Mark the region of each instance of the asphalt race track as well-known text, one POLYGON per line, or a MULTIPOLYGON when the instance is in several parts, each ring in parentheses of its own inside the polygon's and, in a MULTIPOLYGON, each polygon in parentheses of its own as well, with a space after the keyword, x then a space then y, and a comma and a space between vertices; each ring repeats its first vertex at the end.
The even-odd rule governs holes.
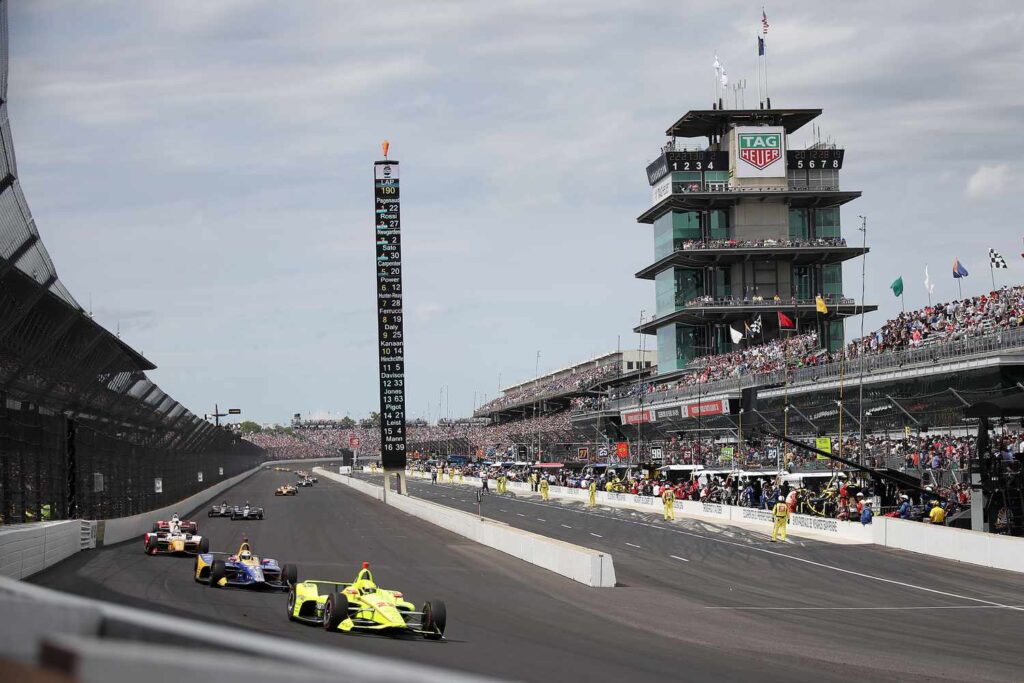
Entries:
MULTIPOLYGON (((213 550, 235 550, 244 533, 258 554, 298 564, 301 578, 351 580, 362 561, 370 561, 379 585, 404 591, 414 603, 440 598, 447 603, 449 619, 445 642, 330 633, 286 620, 284 594, 210 588, 192 581, 192 558, 146 557, 140 540, 79 554, 33 578, 31 582, 82 595, 363 652, 512 679, 540 681, 734 680, 899 681, 913 675, 931 680, 1021 680, 1020 652, 1024 651, 1024 611, 1006 606, 1024 605, 1024 581, 1017 576, 871 548, 810 543, 774 547, 761 535, 690 521, 678 521, 669 530, 648 515, 603 507, 590 512, 577 505, 508 497, 484 502, 487 515, 550 536, 613 552, 620 588, 590 589, 422 522, 346 487, 326 480, 291 497, 273 497, 273 489, 295 475, 266 471, 253 476, 224 494, 227 501, 265 506, 266 520, 247 522, 196 517, 213 550)), ((457 507, 476 507, 470 488, 413 483, 413 493, 457 507)))

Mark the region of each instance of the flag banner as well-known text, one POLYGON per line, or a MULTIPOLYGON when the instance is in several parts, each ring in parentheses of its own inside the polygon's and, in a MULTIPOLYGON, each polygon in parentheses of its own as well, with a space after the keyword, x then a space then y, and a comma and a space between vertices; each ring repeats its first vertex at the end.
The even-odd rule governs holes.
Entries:
POLYGON ((965 267, 959 262, 958 258, 955 257, 953 267, 953 277, 957 279, 968 276, 969 273, 965 267))
POLYGON ((928 268, 927 264, 925 267, 925 276, 924 283, 926 291, 929 295, 934 293, 934 283, 930 279, 928 268))
POLYGON ((765 56, 765 41, 761 36, 757 36, 758 46, 758 56, 765 56))
MULTIPOLYGON (((891 283, 890 287, 896 297, 902 296, 904 289, 904 285, 903 280, 901 276, 891 283)), ((926 283, 927 281, 927 272, 926 274, 926 283)))
POLYGON ((760 334, 762 330, 762 322, 761 315, 759 315, 750 326, 751 332, 754 334, 760 334))
POLYGON ((997 252, 994 249, 990 248, 989 253, 991 268, 998 269, 1008 269, 1008 265, 1005 259, 997 252))
POLYGON ((734 344, 740 344, 744 336, 741 332, 735 329, 730 326, 730 332, 732 340, 734 344))
POLYGON ((795 329, 795 323, 790 317, 785 314, 781 312, 777 312, 779 328, 782 329, 795 329))
POLYGON ((821 295, 817 295, 815 298, 816 309, 818 313, 827 314, 829 310, 824 300, 821 295))
POLYGON ((767 35, 769 27, 769 25, 764 8, 762 14, 762 18, 761 22, 762 26, 762 31, 764 35, 767 35))

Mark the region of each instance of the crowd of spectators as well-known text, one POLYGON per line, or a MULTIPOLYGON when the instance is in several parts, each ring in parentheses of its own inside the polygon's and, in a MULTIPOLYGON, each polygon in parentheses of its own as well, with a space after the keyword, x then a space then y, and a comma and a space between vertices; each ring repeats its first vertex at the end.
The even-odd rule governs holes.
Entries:
POLYGON ((1024 286, 1002 288, 986 294, 931 306, 901 314, 883 324, 878 330, 848 344, 842 349, 832 352, 819 346, 816 333, 777 339, 729 353, 700 357, 690 362, 683 377, 660 383, 645 382, 614 389, 603 397, 585 397, 574 400, 573 405, 576 410, 598 409, 610 400, 667 392, 675 389, 739 376, 772 373, 788 366, 792 369, 830 364, 842 360, 952 342, 969 337, 1013 329, 1024 325, 1024 286))
POLYGON ((846 240, 842 238, 819 238, 811 240, 771 239, 753 240, 718 239, 700 240, 683 240, 676 250, 717 249, 744 248, 770 248, 774 247, 789 248, 828 247, 846 246, 846 240))
POLYGON ((503 395, 483 405, 477 410, 477 414, 484 414, 495 409, 526 403, 547 396, 587 389, 600 381, 620 375, 622 371, 620 364, 613 362, 587 368, 579 368, 567 374, 561 373, 557 376, 541 378, 535 382, 524 384, 506 391, 503 395))

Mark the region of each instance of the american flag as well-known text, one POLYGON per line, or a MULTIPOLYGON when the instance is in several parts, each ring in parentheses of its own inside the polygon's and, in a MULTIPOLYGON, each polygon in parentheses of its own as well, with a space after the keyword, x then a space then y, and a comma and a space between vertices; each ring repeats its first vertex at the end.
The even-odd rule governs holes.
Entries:
POLYGON ((998 253, 994 249, 990 248, 989 250, 991 267, 995 269, 1008 269, 1008 265, 1003 256, 998 253))
POLYGON ((761 20, 763 35, 767 35, 768 31, 769 25, 764 8, 762 11, 762 20, 761 20))

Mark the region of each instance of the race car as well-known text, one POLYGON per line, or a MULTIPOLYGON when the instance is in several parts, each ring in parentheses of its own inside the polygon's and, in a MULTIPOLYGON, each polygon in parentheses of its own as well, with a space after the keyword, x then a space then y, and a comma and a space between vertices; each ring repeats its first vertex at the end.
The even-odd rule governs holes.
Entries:
POLYGON ((235 555, 228 555, 224 553, 202 553, 196 556, 195 567, 195 581, 202 583, 206 583, 212 587, 223 587, 227 586, 264 588, 286 590, 297 582, 297 566, 288 564, 280 565, 277 560, 266 558, 262 559, 252 553, 248 539, 244 539, 235 555))
POLYGON ((144 550, 148 555, 165 554, 197 554, 209 551, 209 540, 197 534, 198 526, 195 522, 180 520, 175 513, 169 521, 159 521, 154 524, 153 531, 144 535, 144 550))
POLYGON ((249 506, 248 502, 243 506, 235 507, 231 515, 231 520, 252 520, 256 519, 261 520, 264 518, 264 511, 262 507, 249 506))
POLYGON ((355 580, 351 583, 310 580, 290 585, 287 607, 289 620, 323 626, 327 630, 378 632, 390 634, 415 633, 433 641, 443 638, 446 624, 446 608, 443 601, 437 600, 425 603, 420 611, 398 591, 381 589, 376 586, 368 563, 364 562, 355 580))
POLYGON ((287 485, 282 485, 275 490, 275 496, 293 496, 297 494, 297 489, 295 486, 287 485))
POLYGON ((297 482, 298 487, 309 487, 313 486, 313 482, 309 479, 302 479, 297 482))
POLYGON ((219 505, 213 505, 208 512, 208 517, 230 517, 238 506, 231 506, 226 501, 219 505))

